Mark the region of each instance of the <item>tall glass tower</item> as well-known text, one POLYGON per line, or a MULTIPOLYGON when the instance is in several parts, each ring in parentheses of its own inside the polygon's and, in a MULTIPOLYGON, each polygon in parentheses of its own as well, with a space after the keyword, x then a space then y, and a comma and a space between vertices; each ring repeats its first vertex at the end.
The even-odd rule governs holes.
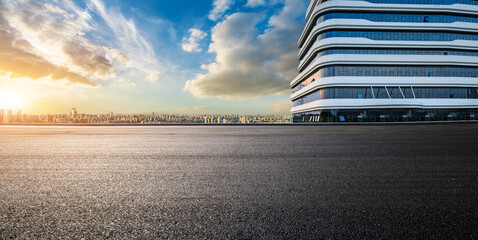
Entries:
POLYGON ((299 75, 291 82, 293 106, 291 110, 295 122, 334 121, 377 121, 446 120, 473 120, 478 117, 478 1, 469 0, 311 0, 306 15, 306 25, 298 42, 299 75))

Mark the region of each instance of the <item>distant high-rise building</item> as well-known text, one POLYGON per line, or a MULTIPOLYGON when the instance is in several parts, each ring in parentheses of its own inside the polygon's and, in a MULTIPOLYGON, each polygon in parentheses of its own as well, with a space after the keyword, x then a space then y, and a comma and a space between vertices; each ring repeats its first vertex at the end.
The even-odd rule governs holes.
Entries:
POLYGON ((72 108, 70 113, 70 117, 74 119, 76 119, 78 115, 77 110, 76 108, 72 108))
POLYGON ((16 118, 16 122, 23 122, 23 119, 21 110, 18 110, 17 113, 16 118))
POLYGON ((11 123, 13 120, 13 111, 12 109, 8 109, 6 114, 5 115, 5 121, 3 122, 7 123, 11 123))
POLYGON ((0 109, 0 122, 4 122, 4 118, 5 112, 4 114, 4 109, 0 109))
POLYGON ((469 0, 311 0, 306 15, 306 25, 298 41, 299 53, 298 76, 291 82, 293 106, 291 110, 295 122, 302 121, 386 121, 474 119, 478 112, 478 1, 469 0))

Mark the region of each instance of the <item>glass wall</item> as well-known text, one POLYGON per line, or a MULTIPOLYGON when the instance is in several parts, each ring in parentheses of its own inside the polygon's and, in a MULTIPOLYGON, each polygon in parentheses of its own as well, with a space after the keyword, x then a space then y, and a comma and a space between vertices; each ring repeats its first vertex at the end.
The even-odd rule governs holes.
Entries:
POLYGON ((339 48, 331 48, 333 49, 328 49, 320 51, 317 53, 315 53, 305 65, 301 67, 301 70, 306 68, 315 58, 324 56, 328 55, 339 54, 359 54, 382 55, 443 55, 466 56, 478 56, 478 51, 465 51, 449 50, 445 49, 441 50, 432 50, 434 49, 429 50, 423 49, 424 50, 408 49, 361 49, 339 48))
POLYGON ((478 18, 474 17, 465 16, 449 15, 440 15, 430 14, 430 15, 422 13, 418 14, 408 14, 386 13, 362 13, 340 12, 332 12, 319 16, 316 22, 317 24, 331 19, 361 19, 378 22, 408 22, 421 23, 425 22, 436 23, 442 23, 465 22, 478 23, 478 18))
POLYGON ((434 88, 418 87, 414 87, 413 89, 416 98, 449 98, 474 99, 478 99, 478 95, 477 88, 434 88))
POLYGON ((416 87, 404 86, 396 87, 375 86, 371 87, 345 87, 323 88, 308 94, 294 101, 293 102, 293 107, 297 106, 318 100, 325 99, 373 99, 371 98, 380 99, 402 99, 406 98, 431 99, 451 98, 464 99, 478 99, 478 88, 439 87, 416 87))
MULTIPOLYGON (((396 31, 360 31, 338 30, 331 30, 323 32, 316 36, 313 41, 336 37, 351 38, 365 38, 373 40, 398 41, 446 41, 463 40, 467 40, 478 41, 478 33, 472 33, 466 34, 462 33, 440 32, 412 32, 404 31, 400 32, 396 31)), ((306 46, 305 52, 308 52, 312 44, 308 44, 310 45, 306 46)), ((301 60, 305 54, 298 60, 301 60)))
MULTIPOLYGON (((471 5, 478 5, 478 1, 474 0, 361 0, 359 1, 364 1, 372 3, 396 4, 422 4, 441 5, 464 4, 471 5)), ((324 0, 320 3, 323 3, 331 0, 324 0)))
POLYGON ((446 50, 430 50, 422 49, 424 50, 404 49, 352 49, 340 48, 338 49, 329 49, 322 51, 318 52, 317 56, 322 56, 334 54, 359 54, 382 55, 448 55, 469 56, 478 56, 478 51, 468 51, 446 50))
POLYGON ((386 88, 384 87, 374 87, 372 88, 374 92, 374 98, 379 99, 386 99, 390 98, 386 88))
POLYGON ((359 31, 337 30, 327 31, 322 33, 317 36, 317 40, 334 37, 345 37, 366 38, 374 40, 392 40, 396 41, 400 40, 407 41, 442 41, 465 40, 469 40, 478 41, 478 35, 472 33, 468 34, 459 33, 439 32, 407 32, 385 31, 359 31))
POLYGON ((478 5, 478 1, 472 0, 365 0, 366 2, 375 3, 396 4, 422 4, 441 5, 464 4, 471 5, 478 5))
MULTIPOLYGON (((320 78, 326 77, 343 76, 367 76, 400 77, 406 76, 423 77, 467 77, 478 78, 478 68, 468 67, 451 67, 429 66, 375 66, 365 65, 361 66, 353 65, 335 65, 322 68, 321 67, 315 75, 320 78)), ((293 91, 295 92, 311 83, 309 82, 301 82, 293 87, 293 91)))
POLYGON ((476 120, 478 117, 478 109, 474 108, 470 109, 352 109, 348 110, 339 109, 325 110, 293 114, 293 120, 295 123, 328 122, 395 122, 418 121, 437 121, 460 120, 476 120))

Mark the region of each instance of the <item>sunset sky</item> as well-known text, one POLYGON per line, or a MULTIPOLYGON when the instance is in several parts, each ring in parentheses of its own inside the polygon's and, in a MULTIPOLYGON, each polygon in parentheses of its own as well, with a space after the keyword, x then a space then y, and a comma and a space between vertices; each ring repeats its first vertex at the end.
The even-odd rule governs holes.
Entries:
POLYGON ((12 96, 21 98, 21 108, 24 113, 37 114, 67 113, 71 107, 76 107, 80 113, 105 113, 109 111, 128 113, 158 112, 163 113, 202 113, 281 114, 288 113, 291 108, 289 83, 297 74, 297 40, 305 23, 303 19, 308 0, 145 0, 138 1, 98 0, 74 1, 70 0, 0 0, 0 94, 12 96))

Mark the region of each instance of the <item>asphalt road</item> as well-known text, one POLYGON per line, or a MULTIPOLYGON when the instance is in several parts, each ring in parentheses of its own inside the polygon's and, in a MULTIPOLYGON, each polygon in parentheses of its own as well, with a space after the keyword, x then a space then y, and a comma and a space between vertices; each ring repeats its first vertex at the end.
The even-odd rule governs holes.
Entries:
POLYGON ((341 126, 206 126, 122 127, 0 126, 0 239, 19 238, 36 239, 40 238, 187 239, 368 239, 478 239, 478 124, 448 124, 443 125, 341 126))

